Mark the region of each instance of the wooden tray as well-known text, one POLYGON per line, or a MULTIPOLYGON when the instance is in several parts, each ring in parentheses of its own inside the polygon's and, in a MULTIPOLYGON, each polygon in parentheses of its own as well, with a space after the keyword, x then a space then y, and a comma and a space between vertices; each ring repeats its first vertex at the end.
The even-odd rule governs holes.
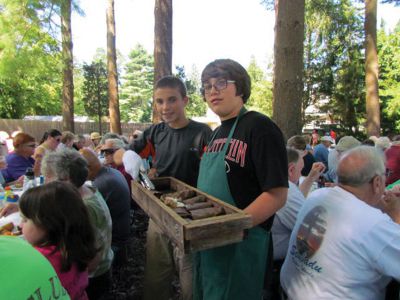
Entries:
POLYGON ((132 194, 133 198, 137 203, 161 229, 176 245, 186 253, 198 251, 217 247, 242 241, 245 234, 245 230, 252 226, 251 216, 247 214, 243 211, 184 183, 172 177, 162 177, 151 180, 155 186, 157 191, 179 191, 185 189, 190 189, 195 191, 197 195, 204 195, 215 207, 223 207, 226 213, 225 215, 216 216, 198 220, 187 220, 178 215, 175 211, 163 203, 159 198, 154 195, 154 191, 151 191, 145 188, 138 182, 132 180, 132 194))

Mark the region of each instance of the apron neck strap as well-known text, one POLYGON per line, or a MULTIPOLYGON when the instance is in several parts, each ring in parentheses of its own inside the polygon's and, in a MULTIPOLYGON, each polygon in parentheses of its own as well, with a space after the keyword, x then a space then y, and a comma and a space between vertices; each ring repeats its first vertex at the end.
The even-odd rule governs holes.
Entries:
POLYGON ((231 139, 235 130, 236 127, 239 120, 247 111, 245 107, 243 106, 240 111, 231 129, 227 138, 223 149, 222 150, 223 153, 226 153, 227 150, 231 139))

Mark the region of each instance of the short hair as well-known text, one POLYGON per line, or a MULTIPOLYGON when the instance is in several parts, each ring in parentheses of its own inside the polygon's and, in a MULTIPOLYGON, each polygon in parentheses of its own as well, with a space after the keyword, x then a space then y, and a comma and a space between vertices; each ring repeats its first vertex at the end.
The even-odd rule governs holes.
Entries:
POLYGON ((62 150, 46 154, 43 159, 41 169, 43 174, 46 176, 49 174, 53 176, 58 180, 64 181, 68 181, 75 185, 78 188, 82 186, 87 179, 88 175, 88 166, 87 162, 76 150, 68 149, 62 149, 62 150))
POLYGON ((75 141, 78 142, 82 142, 84 143, 86 141, 86 137, 82 134, 77 134, 79 135, 75 135, 75 141))
POLYGON ((72 132, 68 131, 63 131, 62 134, 61 141, 64 145, 65 144, 69 142, 74 140, 75 136, 72 132))
POLYGON ((47 131, 46 131, 43 136, 40 142, 40 144, 41 144, 47 140, 49 136, 50 137, 53 137, 62 136, 62 134, 59 130, 55 129, 51 129, 47 131))
POLYGON ((287 152, 287 156, 288 164, 292 163, 296 163, 298 162, 300 158, 300 154, 299 151, 293 148, 289 147, 286 148, 287 152))
POLYGON ((13 146, 16 148, 20 146, 21 145, 31 142, 35 142, 35 138, 30 135, 26 133, 20 132, 13 138, 13 146))
POLYGON ((119 148, 124 148, 126 146, 123 140, 119 139, 107 139, 106 142, 110 143, 116 148, 121 149, 119 148))
POLYGON ((118 134, 109 132, 107 133, 105 133, 102 137, 99 144, 102 145, 104 144, 107 139, 118 139, 120 138, 118 134))
MULTIPOLYGON (((244 104, 246 103, 251 93, 251 80, 249 75, 245 68, 241 65, 235 61, 230 59, 217 59, 206 66, 201 75, 201 80, 202 84, 206 82, 211 78, 223 78, 229 80, 234 80, 236 88, 236 95, 241 95, 244 104)), ((204 98, 204 91, 202 94, 204 98)))
POLYGON ((385 171, 385 160, 383 154, 379 150, 374 147, 362 145, 356 147, 344 152, 339 162, 337 170, 338 180, 339 183, 350 186, 357 187, 369 182, 374 176, 379 175, 383 175, 385 171), (354 156, 358 157, 361 163, 357 165, 356 169, 354 168, 350 169, 342 166, 343 161, 350 156, 354 156))
POLYGON ((77 189, 72 184, 65 182, 55 181, 45 185, 29 189, 22 195, 19 204, 20 209, 23 215, 30 220, 37 226, 46 232, 46 236, 39 246, 44 245, 54 245, 61 254, 61 272, 69 271, 75 263, 80 271, 84 271, 91 260, 94 258, 97 251, 94 230, 86 207, 77 189))
POLYGON ((301 151, 304 151, 306 148, 307 143, 303 136, 299 135, 295 135, 288 139, 287 144, 287 146, 301 151))
POLYGON ((154 90, 161 88, 169 88, 178 89, 182 97, 186 97, 187 95, 187 90, 185 85, 183 81, 179 78, 175 76, 171 75, 168 75, 161 78, 156 82, 154 90))

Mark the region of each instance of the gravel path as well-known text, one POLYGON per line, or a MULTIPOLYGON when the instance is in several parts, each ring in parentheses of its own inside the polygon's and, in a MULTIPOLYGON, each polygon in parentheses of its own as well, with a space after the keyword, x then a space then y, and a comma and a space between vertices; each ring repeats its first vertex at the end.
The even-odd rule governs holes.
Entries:
MULTIPOLYGON (((146 234, 148 222, 148 216, 140 209, 136 209, 133 213, 133 222, 131 226, 131 236, 129 241, 128 254, 128 263, 120 268, 113 270, 113 282, 110 299, 117 300, 141 300, 143 293, 143 281, 145 261, 145 248, 146 234)), ((179 291, 178 282, 176 279, 173 284, 175 295, 172 300, 176 300, 179 299, 179 291)))

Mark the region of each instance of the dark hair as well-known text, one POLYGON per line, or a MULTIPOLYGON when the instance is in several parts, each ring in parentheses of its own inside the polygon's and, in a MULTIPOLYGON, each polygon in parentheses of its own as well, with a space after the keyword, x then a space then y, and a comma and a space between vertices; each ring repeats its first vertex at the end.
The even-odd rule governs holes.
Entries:
MULTIPOLYGON (((202 84, 209 80, 211 78, 223 78, 229 80, 234 80, 237 90, 236 95, 241 95, 244 104, 245 104, 250 96, 251 90, 251 81, 250 77, 245 68, 235 61, 230 59, 217 59, 207 65, 203 71, 201 76, 201 80, 202 84)), ((203 95, 204 98, 204 92, 203 95)))
POLYGON ((183 81, 179 78, 175 76, 171 75, 167 75, 158 80, 155 85, 155 89, 162 88, 177 88, 179 91, 182 97, 186 97, 187 95, 187 90, 185 85, 183 81))
POLYGON ((49 129, 51 130, 46 131, 43 136, 40 142, 40 144, 41 144, 47 140, 49 136, 52 137, 62 136, 62 134, 59 130, 55 129, 49 129))
POLYGON ((61 271, 65 272, 70 270, 72 264, 76 263, 80 271, 84 271, 87 267, 88 263, 94 258, 97 252, 94 229, 91 223, 87 209, 77 189, 71 184, 67 182, 55 181, 44 185, 29 189, 20 198, 19 206, 22 213, 26 218, 31 220, 37 226, 41 228, 47 233, 46 240, 43 244, 37 246, 54 245, 61 254, 61 271))
POLYGON ((375 142, 373 140, 369 139, 366 139, 360 144, 370 146, 375 146, 375 142))
POLYGON ((22 132, 20 133, 18 133, 13 139, 13 146, 16 148, 20 146, 21 145, 31 142, 35 142, 35 138, 30 135, 22 132))

